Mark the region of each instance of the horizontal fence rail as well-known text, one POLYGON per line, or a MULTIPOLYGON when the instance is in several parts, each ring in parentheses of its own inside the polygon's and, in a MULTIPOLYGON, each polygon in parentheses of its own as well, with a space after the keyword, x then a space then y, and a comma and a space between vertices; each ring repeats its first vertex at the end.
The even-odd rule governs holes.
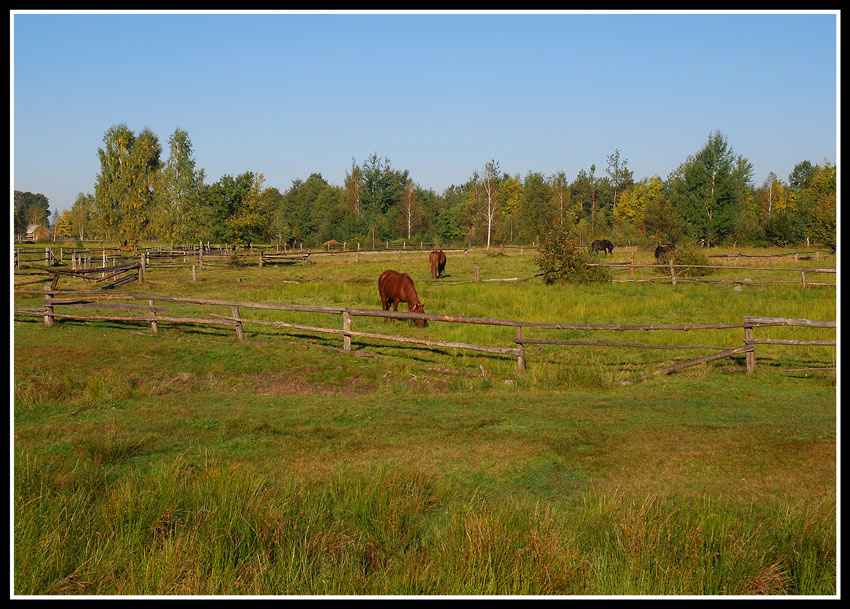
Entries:
MULTIPOLYGON (((58 258, 52 248, 14 251, 14 267, 24 269, 68 267, 79 273, 83 269, 98 269, 102 274, 107 269, 118 266, 118 260, 140 263, 139 281, 144 283, 144 272, 150 268, 176 268, 191 265, 193 280, 197 280, 197 269, 208 267, 229 267, 235 264, 264 266, 278 264, 295 265, 311 263, 314 256, 353 255, 357 263, 362 255, 395 253, 400 258, 403 253, 422 254, 431 250, 434 246, 410 243, 393 244, 386 242, 384 248, 362 248, 361 244, 348 248, 346 243, 314 249, 299 247, 261 246, 236 247, 204 244, 174 248, 134 248, 130 247, 93 249, 59 248, 58 258), (41 263, 45 267, 37 267, 26 263, 41 263), (101 261, 101 267, 93 265, 93 261, 101 261), (107 266, 110 259, 113 266, 107 266)), ((631 250, 631 261, 604 263, 587 263, 587 266, 604 267, 617 271, 631 270, 632 279, 610 279, 615 283, 632 282, 636 283, 668 281, 673 285, 684 282, 748 285, 797 284, 803 287, 837 287, 837 283, 811 280, 813 275, 838 273, 836 268, 737 266, 738 257, 757 259, 789 258, 809 260, 813 257, 800 254, 814 254, 814 259, 818 260, 820 251, 770 254, 713 254, 709 258, 735 258, 735 268, 761 272, 799 272, 800 280, 724 279, 684 276, 681 271, 689 269, 706 269, 730 271, 730 265, 696 265, 676 264, 672 261, 664 264, 644 264, 635 262, 635 246, 615 246, 631 250), (669 275, 634 280, 635 269, 669 269, 669 275)), ((526 277, 491 278, 481 279, 476 266, 474 282, 502 282, 525 281, 542 276, 542 273, 526 277)), ((500 245, 498 250, 514 249, 522 254, 525 249, 535 251, 537 246, 510 246, 500 245)), ((468 256, 471 246, 467 248, 443 248, 445 252, 468 256)), ((458 285, 474 281, 443 281, 436 285, 458 285)))
POLYGON ((747 373, 751 374, 755 371, 756 357, 754 348, 756 344, 761 344, 805 346, 837 346, 837 341, 806 341, 783 339, 754 339, 754 332, 756 327, 776 327, 783 326, 817 328, 837 329, 836 321, 818 321, 803 319, 769 317, 757 316, 747 316, 744 321, 747 325, 745 329, 745 344, 753 348, 747 355, 747 373))
POLYGON ((516 357, 518 371, 525 370, 526 360, 525 345, 560 345, 647 349, 716 350, 720 353, 688 361, 641 376, 639 380, 746 352, 748 374, 755 370, 755 345, 802 345, 835 346, 836 341, 822 341, 754 338, 754 329, 761 327, 796 326, 814 328, 836 328, 836 322, 771 317, 747 316, 742 323, 689 324, 618 324, 539 322, 370 309, 237 301, 233 300, 180 297, 148 293, 105 293, 101 291, 69 290, 55 290, 55 282, 41 290, 15 290, 16 294, 42 295, 44 299, 43 307, 24 307, 14 309, 15 314, 43 316, 45 325, 52 326, 56 319, 90 321, 139 322, 150 325, 152 332, 157 333, 159 323, 194 324, 230 327, 235 329, 237 339, 244 340, 244 324, 252 324, 343 336, 343 351, 351 351, 351 340, 356 338, 474 351, 516 357), (355 317, 363 317, 488 325, 514 328, 513 346, 482 345, 358 331, 351 329, 351 320, 355 317), (745 329, 744 345, 736 347, 699 344, 672 345, 622 341, 562 340, 523 337, 523 329, 597 331, 680 331, 745 329), (343 315, 342 328, 330 328, 312 325, 250 318, 239 312, 248 309, 343 315), (223 307, 229 310, 229 315, 208 313, 201 317, 165 314, 162 309, 163 303, 176 303, 223 307), (89 314, 56 312, 63 307, 137 312, 145 315, 89 314), (143 300, 147 304, 132 304, 143 300))
POLYGON ((610 280, 617 283, 626 282, 634 282, 669 281, 675 286, 678 281, 712 283, 728 283, 757 285, 770 284, 799 284, 803 287, 822 287, 837 286, 836 283, 815 282, 811 281, 811 274, 837 274, 837 268, 785 267, 736 267, 739 269, 751 271, 760 271, 789 272, 800 273, 800 281, 774 280, 733 279, 711 279, 700 277, 690 277, 677 275, 676 269, 707 269, 728 271, 732 267, 719 265, 698 265, 676 264, 671 261, 665 264, 636 264, 633 257, 631 261, 615 263, 585 263, 589 267, 604 267, 619 270, 629 270, 633 277, 635 269, 648 268, 662 268, 669 271, 670 275, 643 279, 610 280), (807 281, 806 274, 810 274, 807 281))

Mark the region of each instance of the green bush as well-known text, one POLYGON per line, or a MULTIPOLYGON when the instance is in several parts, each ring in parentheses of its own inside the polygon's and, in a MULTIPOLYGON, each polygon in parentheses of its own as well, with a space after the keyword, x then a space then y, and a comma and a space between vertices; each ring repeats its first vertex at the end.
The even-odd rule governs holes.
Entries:
MULTIPOLYGON (((686 241, 678 244, 673 252, 667 252, 663 254, 657 259, 657 263, 669 265, 671 258, 675 266, 682 265, 696 265, 707 266, 711 264, 708 257, 704 252, 702 248, 695 243, 686 241)), ((691 276, 696 277, 709 275, 713 273, 713 269, 705 268, 676 268, 676 276, 691 276)), ((669 269, 659 267, 655 269, 656 273, 661 274, 667 274, 669 269)))
POLYGON ((610 281, 611 276, 606 267, 587 266, 595 261, 594 257, 585 249, 580 249, 575 246, 579 241, 579 232, 576 226, 561 222, 552 227, 544 236, 540 243, 539 254, 536 261, 543 274, 544 282, 548 284, 557 283, 581 283, 604 282, 610 281))
POLYGON ((245 265, 245 261, 243 257, 238 253, 236 251, 232 251, 227 259, 228 264, 235 267, 242 267, 245 265))

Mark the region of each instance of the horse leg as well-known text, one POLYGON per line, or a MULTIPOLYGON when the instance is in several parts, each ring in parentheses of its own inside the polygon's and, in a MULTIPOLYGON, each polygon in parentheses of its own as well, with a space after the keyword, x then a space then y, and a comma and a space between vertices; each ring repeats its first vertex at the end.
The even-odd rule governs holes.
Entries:
MULTIPOLYGON (((399 299, 394 299, 394 303, 393 310, 394 312, 398 310, 398 306, 400 301, 399 299)), ((392 323, 396 322, 395 321, 395 318, 392 318, 392 323)))
MULTIPOLYGON (((382 310, 386 311, 389 310, 389 301, 386 296, 383 292, 380 292, 382 310)), ((385 316, 384 321, 386 322, 389 320, 385 316)))

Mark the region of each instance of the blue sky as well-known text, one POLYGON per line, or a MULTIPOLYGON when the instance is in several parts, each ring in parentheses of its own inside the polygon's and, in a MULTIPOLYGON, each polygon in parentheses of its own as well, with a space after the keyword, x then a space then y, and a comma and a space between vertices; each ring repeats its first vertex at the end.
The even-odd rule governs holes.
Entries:
POLYGON ((510 174, 565 172, 571 181, 581 169, 604 173, 607 156, 618 149, 637 179, 666 175, 703 146, 712 131, 724 133, 731 148, 754 164, 754 182, 760 185, 771 171, 784 180, 799 161, 837 163, 837 14, 30 14, 12 13, 13 189, 46 194, 53 209, 68 209, 79 192, 93 193, 104 132, 123 122, 133 130, 153 129, 167 154, 167 140, 177 127, 189 132, 198 166, 205 169, 208 183, 247 171, 264 173, 266 184, 283 190, 314 172, 341 186, 347 169, 374 153, 436 193, 464 182, 493 158, 510 174))

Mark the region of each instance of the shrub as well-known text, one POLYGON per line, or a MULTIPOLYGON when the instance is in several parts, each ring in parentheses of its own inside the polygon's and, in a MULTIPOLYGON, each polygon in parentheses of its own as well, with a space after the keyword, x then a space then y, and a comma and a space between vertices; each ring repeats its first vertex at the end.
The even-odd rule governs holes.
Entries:
POLYGON ((544 236, 540 243, 539 254, 536 261, 543 274, 544 282, 548 284, 557 283, 585 283, 610 281, 611 276, 609 271, 604 267, 586 266, 595 261, 589 251, 577 248, 575 244, 579 242, 579 232, 576 226, 561 222, 554 225, 544 236))
MULTIPOLYGON (((672 257, 674 265, 697 265, 706 266, 711 265, 708 256, 703 252, 703 248, 692 242, 686 241, 678 244, 673 252, 667 252, 661 255, 657 260, 657 264, 669 264, 672 257)), ((692 276, 696 277, 709 275, 713 273, 713 269, 705 268, 676 268, 676 276, 692 276)), ((669 270, 661 267, 655 269, 656 273, 661 274, 667 274, 669 270)))
POLYGON ((228 264, 235 267, 241 267, 245 265, 245 261, 241 255, 235 251, 232 251, 229 256, 227 260, 228 264))

